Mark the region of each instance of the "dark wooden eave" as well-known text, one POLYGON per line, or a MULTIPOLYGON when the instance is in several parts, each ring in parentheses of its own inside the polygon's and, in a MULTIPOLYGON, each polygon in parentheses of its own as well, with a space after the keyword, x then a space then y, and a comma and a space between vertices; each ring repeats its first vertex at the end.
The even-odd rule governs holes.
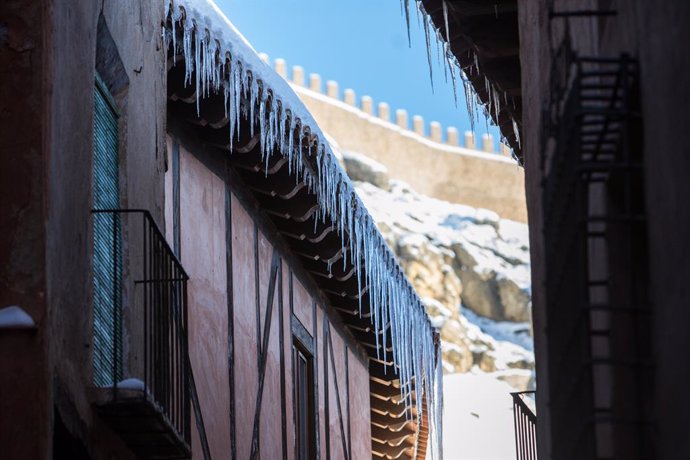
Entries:
MULTIPOLYGON (((200 101, 200 115, 197 115, 195 89, 190 85, 184 86, 184 65, 172 66, 173 56, 169 56, 168 85, 168 115, 187 126, 202 147, 208 150, 214 150, 228 159, 230 166, 246 190, 250 191, 261 210, 271 222, 304 269, 324 294, 333 309, 354 338, 369 355, 370 395, 372 415, 372 430, 376 435, 372 444, 375 457, 413 459, 416 443, 425 451, 428 437, 426 426, 418 428, 415 422, 405 420, 405 404, 400 399, 400 384, 391 361, 391 341, 389 325, 385 325, 377 333, 370 322, 368 286, 359 287, 352 260, 347 255, 347 264, 343 263, 342 238, 335 229, 335 222, 322 222, 316 219, 318 206, 316 196, 288 170, 287 162, 278 152, 263 161, 257 136, 250 136, 247 119, 243 120, 237 138, 230 148, 228 120, 223 107, 223 95, 212 95, 200 101), (377 350, 383 358, 383 343, 387 344, 387 360, 378 359, 377 350), (363 312, 359 314, 360 296, 363 312)), ((307 155, 307 141, 305 137, 303 155, 307 155)), ((245 109, 248 101, 242 100, 245 109)))
MULTIPOLYGON (((481 101, 487 105, 490 97, 486 89, 484 77, 500 92, 501 102, 497 120, 493 108, 490 114, 494 122, 499 128, 520 161, 524 158, 513 128, 513 119, 521 130, 522 99, 521 90, 521 74, 519 52, 519 38, 517 8, 517 0, 445 0, 448 9, 449 39, 450 50, 457 59, 481 101), (474 70, 475 54, 479 65, 479 74, 474 70)), ((422 0, 423 5, 435 25, 445 38, 446 32, 443 5, 443 0, 422 0)))

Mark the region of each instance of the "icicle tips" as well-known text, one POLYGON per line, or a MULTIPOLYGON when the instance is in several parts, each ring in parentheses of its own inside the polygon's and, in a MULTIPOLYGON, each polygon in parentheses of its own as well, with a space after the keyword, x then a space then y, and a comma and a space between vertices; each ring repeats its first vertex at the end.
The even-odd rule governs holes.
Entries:
POLYGON ((483 83, 484 88, 485 100, 480 97, 475 87, 477 78, 481 78, 480 63, 477 51, 471 48, 466 51, 468 59, 473 64, 463 67, 451 50, 451 32, 458 33, 451 30, 451 24, 449 20, 450 9, 454 6, 445 0, 441 0, 443 18, 439 20, 440 26, 436 26, 431 16, 426 10, 421 0, 401 0, 404 4, 408 37, 410 37, 409 10, 409 2, 414 1, 424 30, 430 79, 433 92, 433 80, 430 36, 435 36, 438 53, 442 53, 442 59, 445 71, 450 73, 457 105, 457 81, 460 80, 465 96, 465 105, 473 132, 477 114, 480 109, 485 118, 486 124, 499 125, 499 114, 508 113, 512 124, 512 129, 507 133, 503 133, 502 137, 507 143, 506 135, 512 135, 519 149, 521 148, 519 126, 517 122, 510 111, 506 112, 501 110, 510 105, 509 100, 514 104, 514 99, 491 82, 485 77, 483 83))

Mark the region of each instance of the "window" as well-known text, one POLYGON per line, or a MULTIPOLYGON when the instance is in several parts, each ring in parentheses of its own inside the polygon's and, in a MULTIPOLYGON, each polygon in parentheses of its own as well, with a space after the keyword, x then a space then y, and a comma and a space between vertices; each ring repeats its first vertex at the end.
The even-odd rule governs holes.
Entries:
POLYGON ((294 407, 295 429, 295 442, 296 460, 311 460, 316 458, 315 451, 316 446, 315 435, 315 410, 314 387, 314 375, 313 357, 300 342, 296 337, 293 343, 293 359, 294 367, 293 371, 294 385, 294 407))
MULTIPOLYGON (((117 213, 94 213, 93 224, 93 350, 94 382, 95 386, 109 386, 121 379, 121 348, 119 344, 121 333, 121 301, 122 263, 120 249, 120 223, 117 213)), ((94 90, 93 161, 93 210, 111 210, 119 208, 120 195, 119 189, 118 117, 112 97, 101 79, 97 76, 94 90)))

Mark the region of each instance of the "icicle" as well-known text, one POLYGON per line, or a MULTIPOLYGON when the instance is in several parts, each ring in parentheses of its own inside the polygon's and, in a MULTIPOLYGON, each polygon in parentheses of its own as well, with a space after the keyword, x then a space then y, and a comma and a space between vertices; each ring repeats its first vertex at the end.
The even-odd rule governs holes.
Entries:
MULTIPOLYGON (((232 133, 239 132, 240 128, 242 88, 243 87, 242 78, 242 74, 246 75, 246 72, 243 73, 242 65, 239 61, 235 61, 235 64, 231 66, 231 72, 233 76, 232 85, 232 91, 231 93, 234 97, 231 112, 230 122, 234 127, 232 133)), ((231 139, 231 144, 232 146, 233 139, 231 139)))
POLYGON ((266 148, 265 143, 265 136, 266 132, 265 127, 265 92, 262 87, 258 92, 258 105, 259 113, 258 111, 259 137, 261 157, 263 161, 265 157, 266 148))
POLYGON ((406 23, 407 31, 408 42, 408 46, 411 47, 411 43, 410 24, 409 3, 409 0, 401 0, 404 4, 404 11, 406 23))
POLYGON ((492 86, 493 94, 493 98, 495 113, 495 120, 497 125, 499 124, 500 104, 500 98, 497 91, 493 85, 492 86))
MULTIPOLYGON (((427 14, 423 13, 425 19, 423 19, 425 37, 426 45, 427 57, 429 70, 429 74, 432 92, 433 93, 434 91, 432 62, 430 46, 429 27, 429 22, 431 19, 426 20, 426 15, 427 14)), ((420 2, 418 4, 420 11, 422 7, 420 2)))
POLYGON ((224 100, 224 114, 228 121, 228 125, 230 141, 230 150, 232 153, 232 147, 234 139, 235 127, 234 118, 233 118, 235 107, 235 98, 234 94, 236 90, 235 81, 235 67, 230 62, 230 57, 228 54, 226 58, 228 62, 227 81, 223 86, 224 100))
POLYGON ((255 114, 259 90, 258 81, 256 77, 252 73, 251 80, 249 87, 249 110, 250 132, 250 136, 254 138, 255 130, 255 125, 256 121, 255 114))
POLYGON ((288 168, 288 172, 291 176, 293 172, 293 168, 292 164, 293 160, 293 156, 295 128, 295 118, 291 111, 285 116, 289 117, 289 122, 287 130, 288 142, 287 146, 288 168))
MULTIPOLYGON (((298 134, 298 153, 301 157, 303 153, 303 137, 304 135, 300 125, 300 128, 298 134)), ((298 165, 300 164, 302 163, 298 163, 298 165)))
MULTIPOLYGON (((444 79, 447 84, 448 82, 448 75, 449 71, 448 66, 448 56, 447 58, 448 50, 448 45, 444 40, 442 43, 443 57, 442 61, 444 72, 444 79)), ((454 83, 453 81, 454 93, 454 98, 457 105, 457 101, 455 97, 455 90, 454 83)))
POLYGON ((466 104, 471 130, 474 131, 475 127, 475 118, 476 116, 474 108, 475 108, 473 100, 473 89, 468 79, 463 74, 463 84, 466 102, 466 104))
POLYGON ((491 111, 492 102, 491 93, 491 89, 490 84, 488 79, 485 75, 484 77, 484 81, 485 91, 487 95, 488 103, 488 110, 491 111))
MULTIPOLYGON (((455 66, 453 64, 449 58, 448 62, 448 66, 450 74, 451 74, 451 78, 453 90, 453 94, 455 106, 457 107, 458 102, 457 97, 457 79, 455 66)), ((448 46, 449 45, 445 44, 446 48, 446 53, 449 54, 448 46)))
POLYGON ((442 4, 444 20, 445 29, 446 37, 446 43, 450 43, 449 25, 448 14, 448 7, 446 1, 447 0, 442 0, 442 4))
MULTIPOLYGON (((267 125, 261 128, 261 133, 263 133, 262 156, 265 166, 265 177, 268 177, 268 173, 271 154, 272 154, 274 145, 274 129, 275 117, 274 98, 267 95, 266 95, 265 102, 263 102, 261 107, 268 111, 267 116, 268 116, 267 125), (268 107, 264 107, 268 104, 268 107)), ((262 119, 267 115, 264 112, 262 119)), ((268 92, 264 88, 264 91, 268 92)))
POLYGON ((285 112, 283 108, 282 103, 278 102, 277 105, 277 109, 278 113, 276 118, 277 128, 278 143, 277 147, 279 152, 284 156, 286 148, 286 125, 287 121, 285 112))
MULTIPOLYGON (((172 39, 173 53, 173 66, 175 66, 176 60, 176 55, 178 50, 177 46, 176 27, 176 23, 178 19, 176 13, 177 11, 174 7, 171 14, 172 39)), ((166 2, 166 8, 169 8, 169 4, 170 3, 166 2)), ((167 17, 167 11, 166 13, 166 19, 167 17)))
POLYGON ((521 143, 518 125, 517 124, 514 118, 511 120, 512 122, 513 131, 519 148, 520 147, 521 149, 521 143))
POLYGON ((190 27, 183 25, 183 52, 185 63, 185 76, 184 83, 185 87, 188 83, 191 83, 191 79, 192 73, 194 69, 194 61, 192 57, 191 42, 191 36, 192 32, 190 27))
POLYGON ((195 86, 196 104, 197 116, 201 115, 200 114, 200 100, 202 96, 200 93, 200 82, 202 70, 201 67, 201 43, 199 30, 195 29, 193 34, 194 42, 194 70, 195 86))

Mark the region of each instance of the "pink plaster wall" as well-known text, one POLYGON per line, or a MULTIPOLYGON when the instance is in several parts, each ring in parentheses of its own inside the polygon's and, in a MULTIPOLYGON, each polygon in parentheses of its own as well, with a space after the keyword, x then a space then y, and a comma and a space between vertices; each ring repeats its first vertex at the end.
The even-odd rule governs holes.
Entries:
MULTIPOLYGON (((193 155, 181 148, 180 165, 182 261, 190 276, 189 291, 189 328, 190 354, 211 454, 215 458, 228 458, 230 451, 230 398, 228 374, 228 339, 225 228, 225 183, 193 155)), ((259 374, 257 345, 262 339, 266 324, 265 318, 274 245, 262 231, 258 230, 258 289, 257 293, 254 218, 237 197, 231 196, 231 210, 233 299, 235 413, 237 458, 250 458, 259 374), (261 331, 257 333, 257 295, 258 293, 261 331)), ((316 332, 312 308, 315 298, 293 272, 293 312, 311 335, 315 336, 315 353, 317 357, 319 400, 318 406, 321 456, 326 459, 325 433, 329 430, 331 459, 344 458, 335 385, 337 377, 345 432, 347 437, 347 389, 349 384, 353 459, 370 457, 368 367, 348 351, 337 327, 330 325, 336 371, 335 376, 330 361, 324 361, 323 306, 316 308, 316 332), (324 367, 328 363, 328 374, 330 418, 326 421, 324 367), (345 379, 345 353, 349 353, 350 382, 345 379)), ((294 428, 292 370, 292 341, 289 282, 291 274, 289 265, 281 258, 282 286, 276 281, 259 426, 261 458, 294 458, 294 428), (281 376, 280 361, 281 347, 284 354, 285 376, 285 402, 281 397, 281 376), (285 411, 287 452, 282 451, 282 407, 285 411), (280 296, 282 296, 283 320, 280 324, 280 296), (280 344, 280 328, 285 340, 280 344)), ((193 424, 193 456, 198 459, 202 453, 197 431, 193 424)), ((166 232, 172 237, 172 206, 166 205, 166 232)), ((169 177, 165 189, 169 198, 172 194, 172 185, 169 177)))
POLYGON ((346 350, 344 342, 335 329, 331 327, 330 332, 332 348, 332 353, 328 353, 327 360, 329 391, 329 415, 328 426, 330 431, 331 458, 346 458, 343 446, 343 433, 344 431, 345 443, 347 446, 348 418, 347 409, 345 353, 346 350), (338 412, 338 399, 339 397, 340 407, 342 414, 338 412), (343 430, 341 432, 341 418, 343 430))
POLYGON ((255 406, 255 398, 258 376, 257 367, 255 310, 254 247, 254 225, 251 217, 233 196, 232 203, 232 242, 233 264, 233 296, 234 308, 235 378, 236 438, 238 458, 249 458, 251 449, 252 428, 255 406))
POLYGON ((354 353, 350 349, 349 354, 349 374, 350 400, 351 450, 351 455, 352 459, 363 459, 371 457, 371 436, 370 413, 369 376, 367 367, 361 363, 354 353))
POLYGON ((164 222, 165 226, 163 230, 165 235, 166 240, 170 243, 174 242, 173 233, 173 185, 172 162, 172 152, 173 140, 168 134, 166 137, 166 158, 167 170, 165 171, 164 182, 165 203, 164 206, 164 222))
POLYGON ((293 279, 293 307, 295 315, 306 329, 308 331, 313 335, 313 300, 299 280, 295 276, 293 279))
POLYGON ((325 414, 325 393, 324 354, 323 339, 324 341, 323 328, 323 319, 324 313, 319 305, 316 310, 316 331, 315 336, 317 339, 315 343, 318 366, 318 373, 316 377, 318 384, 319 393, 318 398, 318 411, 320 447, 321 458, 326 458, 326 439, 325 432, 327 424, 325 414))
MULTIPOLYGON (((227 312, 225 246, 225 190, 223 180, 212 173, 192 155, 181 148, 180 157, 180 200, 181 254, 183 264, 190 277, 188 288, 189 351, 211 454, 215 458, 225 458, 230 449, 228 359, 227 336, 227 312)), ((196 458, 200 456, 201 450, 198 438, 195 433, 192 449, 196 458)))
MULTIPOLYGON (((283 261, 282 265, 283 275, 283 290, 284 306, 283 325, 285 333, 283 345, 285 352, 285 372, 286 376, 292 376, 292 361, 291 357, 293 341, 291 331, 290 300, 290 292, 289 281, 291 275, 289 265, 283 261)), ((287 456, 288 460, 294 459, 295 438, 293 434, 295 432, 293 402, 293 383, 291 378, 286 377, 285 382, 285 398, 287 437, 287 456)))
MULTIPOLYGON (((281 376, 280 372, 279 311, 279 286, 277 278, 274 290, 273 307, 270 324, 266 369, 264 380, 263 397, 261 408, 260 427, 261 454, 263 458, 282 458, 282 447, 281 394, 280 390, 281 376)), ((262 328, 260 337, 262 341, 267 329, 265 318, 269 293, 272 256, 273 252, 273 247, 263 234, 259 231, 259 252, 260 270, 259 274, 260 284, 261 312, 262 328)))

